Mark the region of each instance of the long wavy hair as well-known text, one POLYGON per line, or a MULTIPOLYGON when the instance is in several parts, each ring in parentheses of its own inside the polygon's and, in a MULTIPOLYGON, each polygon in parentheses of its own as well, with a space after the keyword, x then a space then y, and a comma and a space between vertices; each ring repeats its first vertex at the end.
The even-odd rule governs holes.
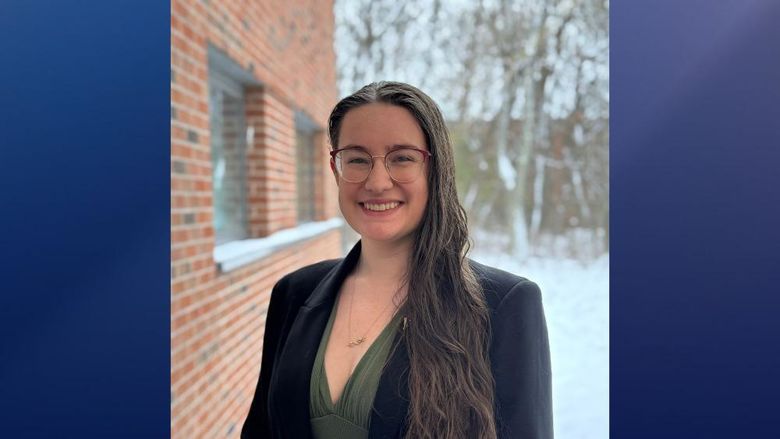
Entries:
POLYGON ((453 148, 440 109, 430 97, 415 87, 400 82, 377 82, 365 86, 336 105, 329 118, 329 138, 333 148, 338 147, 340 127, 344 117, 352 109, 371 103, 385 103, 405 108, 415 117, 423 132, 429 149, 432 154, 428 176, 429 193, 424 215, 417 229, 407 271, 408 293, 402 311, 410 322, 404 333, 410 360, 409 389, 410 400, 406 438, 468 438, 492 439, 497 436, 494 415, 495 386, 489 359, 489 343, 490 337, 489 314, 483 292, 466 258, 469 247, 466 213, 458 201, 454 172, 453 148))

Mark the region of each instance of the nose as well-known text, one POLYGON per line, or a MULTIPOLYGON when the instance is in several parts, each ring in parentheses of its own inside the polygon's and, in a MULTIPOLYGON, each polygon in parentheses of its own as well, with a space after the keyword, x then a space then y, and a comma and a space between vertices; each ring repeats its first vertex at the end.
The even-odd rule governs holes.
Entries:
POLYGON ((373 157, 372 160, 374 160, 372 168, 367 178, 364 183, 366 190, 373 192, 381 192, 392 188, 394 183, 385 166, 384 157, 373 157))

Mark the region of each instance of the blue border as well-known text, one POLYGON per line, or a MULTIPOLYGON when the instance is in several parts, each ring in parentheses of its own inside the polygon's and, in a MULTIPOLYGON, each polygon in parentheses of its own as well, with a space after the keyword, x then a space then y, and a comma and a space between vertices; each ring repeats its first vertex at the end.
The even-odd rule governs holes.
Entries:
POLYGON ((659 1, 611 2, 611 22, 611 435, 620 438, 728 438, 777 437, 777 397, 780 393, 780 316, 780 264, 780 170, 780 50, 780 2, 768 0, 689 1, 667 0, 659 1))
POLYGON ((0 437, 127 438, 167 437, 170 431, 169 380, 169 140, 170 4, 166 2, 108 2, 4 1, 0 15, 0 44, 2 48, 0 119, 2 180, 0 244, 3 263, 0 303, 0 437))

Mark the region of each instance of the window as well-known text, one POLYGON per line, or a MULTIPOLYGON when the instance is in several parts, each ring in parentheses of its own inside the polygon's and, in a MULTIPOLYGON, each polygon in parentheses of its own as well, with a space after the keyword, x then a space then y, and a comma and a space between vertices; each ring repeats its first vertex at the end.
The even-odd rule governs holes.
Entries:
POLYGON ((209 105, 211 136, 212 175, 215 239, 217 244, 243 239, 249 236, 248 230, 245 158, 247 141, 244 98, 244 91, 241 83, 211 63, 209 73, 209 105))
POLYGON ((318 128, 303 112, 297 112, 295 117, 296 133, 296 175, 297 197, 297 219, 298 225, 316 220, 315 185, 316 160, 315 147, 315 138, 318 128))

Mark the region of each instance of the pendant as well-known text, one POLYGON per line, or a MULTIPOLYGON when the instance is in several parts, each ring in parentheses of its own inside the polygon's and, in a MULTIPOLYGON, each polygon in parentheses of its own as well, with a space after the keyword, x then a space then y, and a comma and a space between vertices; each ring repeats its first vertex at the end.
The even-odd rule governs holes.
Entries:
POLYGON ((356 339, 350 342, 349 341, 348 347, 353 347, 358 345, 365 341, 365 336, 356 339))

